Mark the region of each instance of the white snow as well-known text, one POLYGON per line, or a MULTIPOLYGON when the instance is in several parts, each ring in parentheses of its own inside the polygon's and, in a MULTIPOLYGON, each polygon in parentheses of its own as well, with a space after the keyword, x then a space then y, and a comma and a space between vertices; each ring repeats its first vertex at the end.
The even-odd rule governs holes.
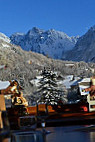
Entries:
POLYGON ((8 44, 4 43, 2 43, 2 46, 6 48, 9 48, 10 46, 8 44))
POLYGON ((10 38, 5 35, 6 34, 0 33, 0 39, 6 41, 4 42, 10 43, 10 38))
POLYGON ((36 86, 40 86, 39 85, 40 80, 38 79, 34 79, 30 81, 31 84, 36 86))
POLYGON ((86 78, 82 79, 79 83, 86 82, 90 82, 90 78, 86 78))
POLYGON ((68 67, 69 66, 74 66, 74 64, 68 64, 70 63, 64 65, 68 67))
POLYGON ((69 76, 65 76, 65 78, 63 82, 64 86, 65 84, 66 89, 70 89, 72 85, 74 85, 78 84, 78 80, 81 79, 79 77, 75 77, 73 81, 73 75, 67 75, 69 76))
POLYGON ((0 90, 5 89, 10 85, 10 82, 8 81, 0 81, 0 90))
POLYGON ((44 37, 39 37, 42 39, 44 39, 44 37))
MULTIPOLYGON (((66 87, 66 89, 70 89, 72 85, 74 85, 78 84, 78 80, 81 79, 79 77, 75 77, 74 81, 73 79, 73 75, 69 75, 64 77, 66 78, 63 80, 58 81, 57 84, 62 85, 66 87)), ((39 86, 41 84, 39 83, 41 78, 43 77, 41 76, 37 76, 36 79, 31 80, 30 82, 32 85, 39 86)))
POLYGON ((40 75, 35 77, 38 79, 40 79, 44 77, 40 75))
POLYGON ((47 56, 55 59, 62 59, 64 52, 70 50, 74 47, 77 40, 73 40, 77 38, 73 37, 70 37, 63 32, 57 31, 52 29, 47 31, 44 31, 34 27, 32 30, 28 31, 28 33, 24 35, 19 33, 20 34, 16 33, 18 34, 14 34, 9 38, 11 38, 11 42, 15 44, 19 45, 23 48, 22 49, 29 51, 32 50, 32 51, 40 53, 45 55, 49 55, 47 56))
POLYGON ((5 66, 6 65, 0 65, 0 69, 3 69, 5 66))

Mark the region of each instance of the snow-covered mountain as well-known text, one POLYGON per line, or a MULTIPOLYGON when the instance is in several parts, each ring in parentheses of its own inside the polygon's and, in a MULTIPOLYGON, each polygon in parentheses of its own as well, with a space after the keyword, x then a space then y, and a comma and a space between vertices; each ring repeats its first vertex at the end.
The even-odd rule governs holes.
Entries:
POLYGON ((72 50, 67 52, 64 57, 65 60, 80 61, 91 62, 95 62, 95 26, 91 27, 87 32, 87 33, 80 37, 77 42, 75 46, 72 50))
POLYGON ((10 43, 10 38, 8 37, 4 34, 0 32, 0 40, 5 41, 5 42, 10 43))
POLYGON ((31 51, 43 54, 44 55, 48 55, 46 56, 51 57, 55 59, 62 59, 64 53, 69 50, 73 49, 73 48, 79 37, 70 37, 63 32, 57 31, 52 29, 47 31, 42 30, 35 27, 33 28, 31 29, 33 30, 29 30, 26 34, 21 33, 17 33, 13 34, 10 38, 12 43, 18 45, 20 45, 24 50, 31 51))

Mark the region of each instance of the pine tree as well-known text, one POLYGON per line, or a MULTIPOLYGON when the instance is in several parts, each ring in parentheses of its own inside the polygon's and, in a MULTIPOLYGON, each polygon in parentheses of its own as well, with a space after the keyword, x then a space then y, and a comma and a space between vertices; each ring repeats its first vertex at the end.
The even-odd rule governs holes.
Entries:
POLYGON ((57 82, 58 82, 57 79, 57 75, 53 72, 50 70, 46 70, 44 67, 44 70, 41 75, 42 77, 42 78, 39 83, 40 83, 40 87, 39 85, 38 90, 36 93, 39 94, 39 100, 38 98, 37 102, 41 102, 53 105, 57 105, 60 100, 62 100, 61 97, 62 95, 63 97, 63 92, 62 88, 60 88, 57 82))

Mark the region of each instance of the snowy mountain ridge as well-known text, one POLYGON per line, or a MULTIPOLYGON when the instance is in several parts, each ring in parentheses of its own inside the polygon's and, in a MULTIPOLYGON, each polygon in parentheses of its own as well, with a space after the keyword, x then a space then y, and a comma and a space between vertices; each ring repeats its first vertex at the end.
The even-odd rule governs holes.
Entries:
POLYGON ((84 35, 79 38, 74 48, 69 52, 69 51, 65 54, 64 59, 65 60, 80 61, 91 62, 95 62, 95 25, 89 29, 84 35))
POLYGON ((35 27, 30 30, 25 34, 26 33, 15 33, 9 38, 5 35, 2 33, 0 33, 0 45, 3 44, 0 47, 9 47, 10 45, 10 43, 21 46, 23 50, 30 51, 31 51, 42 54, 48 57, 55 59, 60 59, 72 61, 80 61, 91 62, 95 62, 95 25, 89 29, 84 35, 80 37, 79 36, 73 37, 75 36, 70 37, 66 34, 63 32, 57 31, 53 29, 51 29, 46 31, 35 27))
POLYGON ((57 31, 53 29, 45 31, 37 28, 35 27, 33 28, 31 29, 33 30, 29 30, 26 34, 21 33, 17 33, 13 34, 10 38, 12 43, 18 45, 22 47, 22 49, 29 51, 31 51, 43 54, 43 55, 47 55, 49 57, 56 59, 62 59, 64 53, 69 50, 73 49, 73 48, 75 45, 79 37, 70 37, 63 32, 57 31))

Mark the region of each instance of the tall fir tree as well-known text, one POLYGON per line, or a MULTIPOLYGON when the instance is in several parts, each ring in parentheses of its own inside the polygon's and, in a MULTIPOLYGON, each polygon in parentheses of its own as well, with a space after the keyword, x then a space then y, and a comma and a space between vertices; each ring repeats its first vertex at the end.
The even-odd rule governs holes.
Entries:
POLYGON ((64 92, 63 88, 60 88, 59 84, 58 86, 57 74, 50 70, 46 70, 45 67, 41 74, 42 77, 39 83, 40 83, 40 84, 36 93, 39 94, 39 99, 37 100, 38 104, 40 102, 49 104, 54 105, 58 105, 59 102, 63 100, 62 99, 61 97, 63 96, 64 92))

